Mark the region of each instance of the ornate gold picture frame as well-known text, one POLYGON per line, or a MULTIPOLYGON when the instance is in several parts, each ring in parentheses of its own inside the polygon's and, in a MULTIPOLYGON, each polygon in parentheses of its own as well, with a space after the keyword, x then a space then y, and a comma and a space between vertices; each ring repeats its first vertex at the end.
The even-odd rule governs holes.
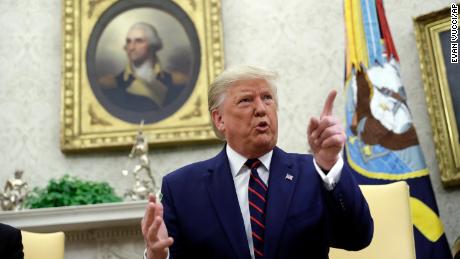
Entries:
POLYGON ((207 108, 207 90, 211 81, 223 68, 223 53, 220 8, 220 0, 85 0, 79 1, 63 0, 63 46, 61 124, 61 149, 65 152, 99 149, 113 149, 133 145, 140 122, 144 121, 143 131, 152 146, 202 142, 216 140, 207 108))
POLYGON ((414 19, 417 44, 421 65, 422 75, 427 102, 428 110, 432 125, 437 158, 439 165, 441 176, 441 180, 444 186, 449 186, 460 185, 460 141, 459 137, 460 115, 460 64, 452 62, 451 58, 455 58, 455 54, 451 55, 451 43, 459 43, 458 38, 451 38, 451 7, 421 16, 414 19))

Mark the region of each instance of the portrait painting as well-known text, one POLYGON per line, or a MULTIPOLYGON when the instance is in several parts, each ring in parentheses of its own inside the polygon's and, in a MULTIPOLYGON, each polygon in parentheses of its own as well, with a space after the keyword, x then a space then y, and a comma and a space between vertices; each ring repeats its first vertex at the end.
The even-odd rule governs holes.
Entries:
POLYGON ((143 132, 150 145, 155 146, 180 145, 186 143, 194 143, 216 141, 207 107, 207 90, 215 76, 223 70, 223 56, 222 35, 219 0, 208 1, 180 0, 165 1, 161 0, 91 0, 87 1, 63 1, 63 41, 61 127, 61 151, 71 152, 101 149, 116 149, 125 148, 133 144, 141 123, 143 132))
MULTIPOLYGON (((447 82, 448 89, 450 94, 452 104, 453 114, 455 118, 456 126, 456 131, 458 132, 460 124, 460 63, 451 63, 451 42, 452 44, 450 30, 446 30, 439 33, 439 37, 441 45, 442 55, 443 62, 445 67, 445 74, 447 82)), ((455 42, 458 44, 460 44, 459 38, 457 38, 455 42)), ((460 139, 458 138, 456 140, 460 145, 460 139)))
POLYGON ((460 186, 460 136, 459 132, 460 120, 460 65, 458 62, 458 50, 453 50, 459 44, 458 31, 456 31, 457 37, 453 36, 451 15, 452 9, 452 5, 447 8, 423 15, 414 19, 416 36, 421 66, 422 76, 428 109, 432 127, 433 136, 440 173, 442 183, 445 187, 460 186))
POLYGON ((119 119, 132 123, 138 123, 143 120, 147 123, 156 122, 170 115, 179 109, 190 95, 195 85, 200 65, 200 46, 194 25, 183 12, 180 8, 168 1, 138 1, 138 5, 133 5, 133 1, 120 1, 105 12, 101 17, 96 25, 90 38, 86 61, 90 85, 97 99, 108 112, 119 119))

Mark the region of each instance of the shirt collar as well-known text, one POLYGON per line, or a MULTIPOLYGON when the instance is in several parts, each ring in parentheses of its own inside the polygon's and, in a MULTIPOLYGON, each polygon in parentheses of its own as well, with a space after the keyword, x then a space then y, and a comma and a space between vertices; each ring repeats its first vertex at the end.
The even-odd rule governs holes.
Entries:
MULTIPOLYGON (((238 153, 227 144, 226 147, 227 158, 228 156, 231 172, 233 177, 235 178, 241 172, 245 162, 249 159, 245 157, 238 153)), ((273 150, 271 150, 271 151, 265 154, 258 158, 261 162, 262 164, 267 170, 269 172, 271 160, 273 154, 273 150)))
MULTIPOLYGON (((123 74, 123 78, 125 82, 126 81, 128 80, 130 75, 137 77, 136 74, 133 69, 131 65, 132 64, 127 64, 125 67, 123 74)), ((160 65, 157 61, 153 66, 152 69, 155 75, 156 75, 160 74, 162 70, 160 65)))

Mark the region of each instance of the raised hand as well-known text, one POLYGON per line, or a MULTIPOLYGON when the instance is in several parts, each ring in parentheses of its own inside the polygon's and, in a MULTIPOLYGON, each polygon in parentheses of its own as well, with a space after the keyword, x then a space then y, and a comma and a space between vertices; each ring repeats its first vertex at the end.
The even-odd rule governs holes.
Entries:
POLYGON ((317 163, 321 168, 327 171, 331 169, 338 159, 346 140, 345 132, 338 120, 332 113, 334 101, 338 91, 332 90, 328 96, 319 119, 313 116, 310 121, 307 131, 308 142, 317 163))
POLYGON ((165 224, 163 220, 163 207, 160 201, 156 202, 156 197, 153 195, 149 195, 149 202, 146 209, 144 216, 141 223, 142 231, 147 251, 147 259, 163 259, 167 258, 168 254, 168 247, 173 244, 173 239, 170 237, 168 237, 168 233, 165 224))

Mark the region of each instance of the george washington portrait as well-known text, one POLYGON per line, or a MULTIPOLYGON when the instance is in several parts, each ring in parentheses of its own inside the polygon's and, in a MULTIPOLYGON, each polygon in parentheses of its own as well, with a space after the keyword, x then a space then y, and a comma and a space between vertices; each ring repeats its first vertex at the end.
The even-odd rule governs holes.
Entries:
POLYGON ((193 92, 200 68, 200 48, 197 33, 193 23, 183 10, 172 1, 149 1, 143 0, 125 1, 117 2, 103 13, 94 27, 90 37, 87 52, 87 73, 91 88, 99 103, 113 116, 126 122, 136 124, 143 120, 147 123, 154 123, 170 116, 179 109, 193 92))

